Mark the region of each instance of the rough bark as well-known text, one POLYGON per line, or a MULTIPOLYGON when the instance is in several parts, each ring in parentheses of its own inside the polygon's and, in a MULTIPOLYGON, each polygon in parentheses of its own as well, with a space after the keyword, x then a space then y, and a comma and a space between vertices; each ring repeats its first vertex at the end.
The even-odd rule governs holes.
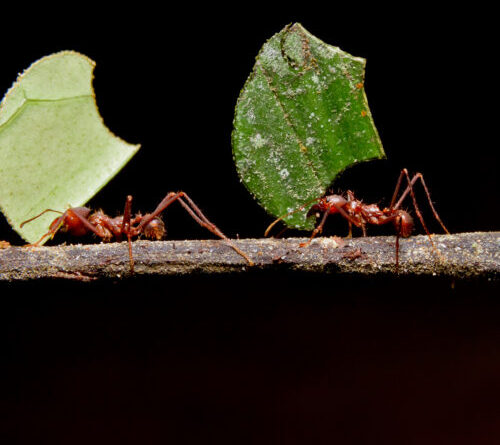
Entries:
MULTIPOLYGON (((252 267, 223 240, 150 241, 135 241, 132 246, 135 263, 135 276, 150 276, 201 273, 251 273, 255 270, 281 268, 318 273, 374 275, 381 274, 395 274, 395 236, 346 239, 324 237, 315 239, 308 247, 299 247, 306 238, 270 239, 241 239, 233 242, 256 262, 252 267)), ((65 245, 33 248, 8 246, 0 249, 0 281, 28 281, 42 278, 90 281, 104 279, 123 279, 131 277, 127 242, 109 244, 65 245)), ((399 275, 432 275, 459 278, 481 277, 492 280, 498 278, 500 269, 500 232, 476 232, 451 235, 433 235, 434 249, 427 236, 422 235, 400 240, 399 275)))

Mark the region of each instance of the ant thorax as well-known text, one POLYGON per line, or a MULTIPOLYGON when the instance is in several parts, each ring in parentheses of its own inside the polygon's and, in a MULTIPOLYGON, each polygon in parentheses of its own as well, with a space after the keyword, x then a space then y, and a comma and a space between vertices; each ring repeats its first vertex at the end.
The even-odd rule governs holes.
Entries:
POLYGON ((380 222, 385 215, 383 211, 379 208, 377 204, 362 204, 361 209, 362 213, 367 223, 372 224, 376 224, 380 222))
POLYGON ((345 210, 351 215, 353 216, 357 214, 360 214, 364 206, 360 200, 354 199, 348 201, 345 206, 345 210))
POLYGON ((335 195, 330 195, 325 197, 325 200, 327 205, 330 212, 331 213, 336 213, 338 212, 338 208, 341 208, 345 206, 348 202, 343 196, 334 194, 335 195))
POLYGON ((96 235, 103 239, 103 241, 107 242, 111 241, 116 234, 117 229, 119 232, 119 224, 121 224, 122 217, 119 222, 114 222, 115 218, 111 218, 105 214, 102 210, 98 210, 88 217, 88 222, 94 226, 96 231, 96 235))

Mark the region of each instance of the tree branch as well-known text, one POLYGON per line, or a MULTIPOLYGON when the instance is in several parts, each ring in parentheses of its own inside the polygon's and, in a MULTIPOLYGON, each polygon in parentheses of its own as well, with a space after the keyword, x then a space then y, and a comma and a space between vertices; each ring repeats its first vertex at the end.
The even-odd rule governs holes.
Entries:
MULTIPOLYGON (((395 272, 395 236, 346 239, 324 237, 315 239, 308 247, 299 247, 306 238, 272 239, 252 239, 234 240, 235 244, 252 258, 256 265, 251 267, 223 240, 197 240, 153 242, 140 240, 133 243, 133 252, 135 263, 135 275, 172 275, 196 273, 226 273, 243 272, 264 269, 287 269, 321 273, 376 275, 395 272)), ((0 281, 25 281, 43 278, 68 279, 90 281, 105 278, 122 278, 130 276, 127 242, 106 244, 70 245, 31 248, 21 247, 0 248, 0 281)), ((427 236, 420 235, 400 240, 399 275, 436 275, 460 278, 475 277, 497 279, 500 271, 500 232, 477 232, 452 235, 433 235, 433 241, 439 253, 434 250, 427 236)))

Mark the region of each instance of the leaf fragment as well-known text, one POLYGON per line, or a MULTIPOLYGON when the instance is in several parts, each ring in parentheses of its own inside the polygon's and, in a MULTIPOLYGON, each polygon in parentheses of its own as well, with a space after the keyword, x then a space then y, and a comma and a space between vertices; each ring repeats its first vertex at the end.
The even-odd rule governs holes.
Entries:
MULTIPOLYGON (((280 217, 323 195, 339 173, 348 167, 360 162, 385 157, 384 150, 369 109, 364 89, 364 76, 365 60, 351 55, 337 48, 326 44, 308 32, 299 23, 286 27, 267 41, 259 52, 254 67, 241 92, 236 106, 232 139, 234 161, 241 180, 261 205, 274 217, 280 217)), ((315 218, 307 218, 307 208, 285 217, 284 222, 290 227, 312 230, 315 218)))
POLYGON ((19 77, 0 104, 0 208, 9 222, 22 238, 31 243, 35 242, 46 232, 55 215, 49 213, 20 228, 21 223, 48 208, 63 211, 69 206, 73 207, 82 206, 89 200, 122 168, 139 149, 140 145, 130 145, 111 133, 104 124, 97 108, 92 85, 94 62, 84 55, 71 51, 63 51, 43 58, 34 63, 19 77))

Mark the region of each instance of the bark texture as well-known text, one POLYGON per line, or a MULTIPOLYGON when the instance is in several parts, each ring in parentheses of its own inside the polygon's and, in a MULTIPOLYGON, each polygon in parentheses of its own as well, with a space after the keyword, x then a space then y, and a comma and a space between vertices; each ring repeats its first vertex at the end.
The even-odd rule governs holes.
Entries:
MULTIPOLYGON (((133 255, 135 262, 135 274, 130 273, 127 242, 105 244, 69 245, 29 248, 4 245, 0 250, 0 281, 26 281, 40 279, 69 279, 87 281, 106 279, 124 279, 131 276, 192 274, 197 273, 251 273, 256 270, 277 268, 306 271, 313 273, 352 274, 374 275, 395 273, 395 236, 346 239, 334 237, 317 238, 307 247, 299 247, 307 238, 269 239, 250 239, 234 240, 235 244, 252 258, 255 263, 252 267, 223 240, 196 240, 152 242, 140 240, 133 243, 133 255)), ((498 278, 500 269, 500 232, 476 232, 450 235, 433 235, 434 249, 427 236, 421 235, 400 240, 399 275, 433 275, 463 278, 481 277, 492 280, 498 278)))

